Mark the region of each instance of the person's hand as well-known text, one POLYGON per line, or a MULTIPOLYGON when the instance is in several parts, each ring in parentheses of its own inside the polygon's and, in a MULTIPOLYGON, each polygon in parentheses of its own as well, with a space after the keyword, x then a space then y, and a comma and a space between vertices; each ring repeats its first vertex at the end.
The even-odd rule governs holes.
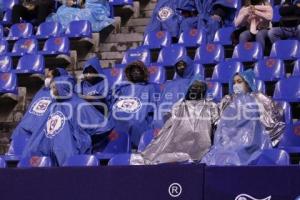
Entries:
POLYGON ((30 11, 35 9, 35 5, 33 4, 26 4, 24 5, 29 11, 30 9, 30 11))
POLYGON ((299 7, 300 7, 300 3, 297 3, 296 6, 299 7))

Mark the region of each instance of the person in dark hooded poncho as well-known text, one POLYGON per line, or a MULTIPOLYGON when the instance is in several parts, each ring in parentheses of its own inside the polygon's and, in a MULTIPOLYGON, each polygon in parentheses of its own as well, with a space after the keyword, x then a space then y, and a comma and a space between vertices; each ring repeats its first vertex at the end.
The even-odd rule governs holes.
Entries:
MULTIPOLYGON (((68 74, 68 73, 65 69, 61 68, 55 68, 57 69, 49 70, 48 72, 45 79, 45 85, 37 92, 28 108, 29 108, 18 125, 14 130, 12 136, 11 135, 12 142, 16 139, 20 138, 29 139, 31 135, 40 129, 47 119, 48 114, 50 106, 53 101, 53 98, 51 97, 50 90, 50 81, 56 77, 69 75, 68 74)), ((8 154, 14 154, 14 152, 13 145, 11 145, 8 151, 8 154)))
POLYGON ((51 92, 55 99, 55 101, 50 108, 46 121, 41 128, 33 133, 24 150, 22 157, 39 156, 50 156, 54 164, 61 166, 66 160, 70 156, 78 154, 87 154, 91 153, 92 144, 91 143, 91 136, 97 134, 102 134, 111 131, 113 127, 113 124, 107 124, 103 115, 87 102, 81 99, 75 94, 73 92, 74 79, 68 76, 63 77, 58 77, 53 80, 51 84, 51 92))
POLYGON ((230 83, 230 87, 231 95, 225 96, 220 104, 220 117, 214 137, 214 143, 211 149, 204 157, 201 162, 205 163, 208 165, 248 165, 255 162, 255 161, 260 155, 263 149, 271 148, 278 143, 284 131, 285 125, 283 121, 283 112, 271 99, 263 94, 256 91, 254 81, 254 74, 252 70, 247 70, 234 76, 230 83))
POLYGON ((166 117, 165 115, 171 111, 172 107, 176 102, 184 97, 188 89, 190 82, 192 79, 194 75, 194 67, 192 63, 193 61, 187 56, 184 57, 177 60, 179 60, 175 65, 175 76, 174 80, 166 82, 162 87, 161 96, 159 100, 159 113, 158 119, 156 121, 157 126, 161 126, 163 124, 164 118, 166 117))
POLYGON ((189 88, 184 99, 176 103, 172 110, 172 116, 167 121, 161 130, 141 154, 132 154, 130 161, 130 163, 134 165, 157 164, 172 162, 179 162, 195 160, 201 160, 202 156, 207 153, 212 143, 213 133, 214 126, 219 117, 218 106, 213 102, 205 99, 207 84, 201 80, 203 78, 197 77, 190 82, 189 88))
POLYGON ((144 131, 151 129, 153 117, 156 106, 154 94, 158 92, 157 89, 158 88, 156 84, 148 83, 148 72, 146 66, 141 61, 137 61, 129 64, 126 66, 125 71, 128 82, 123 83, 118 85, 114 88, 112 93, 110 97, 110 105, 112 113, 112 117, 114 118, 116 129, 119 130, 127 131, 131 138, 131 142, 134 148, 138 146, 141 135, 144 131))

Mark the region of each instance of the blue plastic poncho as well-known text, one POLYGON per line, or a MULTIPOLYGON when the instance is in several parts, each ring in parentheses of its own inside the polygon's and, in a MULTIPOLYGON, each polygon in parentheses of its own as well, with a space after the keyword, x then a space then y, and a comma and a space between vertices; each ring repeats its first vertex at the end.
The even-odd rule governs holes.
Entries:
POLYGON ((113 124, 105 124, 105 117, 87 102, 81 99, 75 94, 73 94, 70 84, 73 85, 73 79, 69 77, 65 76, 56 78, 55 77, 54 81, 60 97, 69 98, 62 100, 56 100, 52 105, 46 121, 39 131, 34 132, 27 144, 23 153, 22 157, 37 156, 47 156, 51 157, 52 161, 58 165, 62 165, 66 160, 69 157, 76 154, 87 154, 91 153, 92 144, 91 143, 91 137, 92 135, 105 133, 109 131, 113 128, 113 124))
POLYGON ((86 2, 84 8, 79 8, 69 7, 65 5, 60 6, 57 11, 46 19, 46 21, 53 21, 61 23, 64 29, 66 29, 67 25, 72 21, 79 20, 87 20, 91 22, 93 32, 98 32, 102 30, 104 28, 114 23, 114 19, 109 18, 110 14, 110 8, 107 0, 86 0, 86 2))
POLYGON ((146 32, 153 31, 166 30, 170 32, 172 37, 178 37, 179 35, 180 24, 183 19, 184 18, 180 15, 180 11, 178 9, 188 10, 195 9, 195 5, 194 0, 159 0, 153 12, 152 17, 146 29, 146 32))
POLYGON ((133 84, 123 84, 116 87, 114 96, 113 94, 110 102, 111 106, 112 116, 115 122, 116 129, 125 131, 130 135, 131 139, 131 143, 136 147, 138 146, 140 138, 143 132, 152 128, 152 124, 154 111, 156 106, 154 95, 157 91, 158 93, 156 84, 144 83, 137 83, 133 84))
MULTIPOLYGON (((22 119, 18 125, 14 130, 11 137, 12 141, 16 139, 17 138, 24 138, 28 139, 30 136, 41 128, 47 119, 49 111, 49 109, 53 100, 50 94, 50 89, 46 87, 43 87, 37 92, 28 108, 29 108, 24 115, 22 119)), ((60 75, 60 76, 64 76, 68 74, 68 73, 65 69, 61 68, 57 68, 55 69, 59 71, 60 75)), ((10 154, 14 154, 14 151, 11 146, 9 149, 8 153, 10 154)))

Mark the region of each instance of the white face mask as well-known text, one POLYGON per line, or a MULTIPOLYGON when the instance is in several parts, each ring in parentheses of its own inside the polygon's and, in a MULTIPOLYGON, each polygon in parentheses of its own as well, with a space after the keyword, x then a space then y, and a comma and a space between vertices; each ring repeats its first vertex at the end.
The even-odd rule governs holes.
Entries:
POLYGON ((49 78, 46 78, 44 81, 44 83, 45 87, 49 88, 50 86, 51 80, 53 79, 49 78))
POLYGON ((245 93, 244 88, 242 83, 237 83, 233 85, 233 90, 235 94, 240 94, 245 93))

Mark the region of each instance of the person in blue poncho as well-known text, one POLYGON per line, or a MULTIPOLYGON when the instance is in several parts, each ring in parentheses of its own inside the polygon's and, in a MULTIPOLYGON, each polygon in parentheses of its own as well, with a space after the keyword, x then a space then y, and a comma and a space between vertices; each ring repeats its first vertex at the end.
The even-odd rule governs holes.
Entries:
MULTIPOLYGON (((65 69, 61 68, 55 68, 57 69, 49 70, 45 79, 45 85, 37 92, 28 108, 29 108, 18 125, 14 130, 12 136, 11 135, 12 143, 15 139, 24 138, 24 140, 31 138, 30 136, 41 128, 47 119, 50 106, 53 101, 50 92, 50 83, 55 77, 64 76, 68 75, 68 73, 65 69)), ((8 150, 8 154, 14 154, 14 150, 12 144, 8 150)))
POLYGON ((231 95, 225 96, 220 104, 220 108, 221 116, 217 126, 217 129, 214 135, 214 143, 211 149, 204 157, 201 162, 205 163, 208 165, 248 165, 255 162, 255 161, 260 155, 263 149, 267 149, 278 144, 284 131, 285 125, 283 118, 283 113, 280 107, 268 97, 261 93, 256 91, 255 85, 254 74, 252 70, 247 70, 234 76, 230 83, 230 87, 231 95))
POLYGON ((166 82, 162 87, 161 96, 159 100, 158 115, 158 121, 157 119, 158 124, 160 124, 164 122, 165 115, 171 111, 172 107, 176 102, 184 97, 188 89, 190 82, 192 79, 194 75, 194 70, 193 61, 187 56, 186 56, 182 58, 179 58, 177 63, 175 65, 175 79, 171 81, 166 82))
POLYGON ((98 32, 105 28, 106 27, 114 23, 114 19, 110 18, 110 8, 107 0, 86 0, 84 3, 70 0, 65 0, 63 5, 58 8, 58 10, 47 18, 46 21, 53 21, 61 23, 64 29, 66 28, 68 24, 72 21, 79 20, 87 20, 91 22, 93 32, 98 32))
POLYGON ((126 77, 128 81, 119 85, 114 88, 110 97, 110 102, 112 114, 115 122, 116 129, 120 129, 127 132, 131 138, 131 142, 134 149, 138 146, 140 138, 143 132, 152 128, 153 117, 156 107, 155 99, 154 94, 158 92, 156 84, 148 83, 149 75, 146 66, 141 61, 137 61, 129 64, 126 66, 125 71, 126 77))
POLYGON ((24 150, 22 157, 39 156, 50 156, 54 164, 61 166, 66 160, 70 156, 78 154, 90 154, 92 149, 91 136, 97 134, 102 134, 111 131, 113 128, 113 124, 108 124, 103 115, 87 102, 81 99, 75 94, 73 92, 74 79, 69 76, 65 76, 61 77, 56 77, 51 83, 51 92, 56 102, 52 104, 46 121, 40 129, 34 132, 24 150))

